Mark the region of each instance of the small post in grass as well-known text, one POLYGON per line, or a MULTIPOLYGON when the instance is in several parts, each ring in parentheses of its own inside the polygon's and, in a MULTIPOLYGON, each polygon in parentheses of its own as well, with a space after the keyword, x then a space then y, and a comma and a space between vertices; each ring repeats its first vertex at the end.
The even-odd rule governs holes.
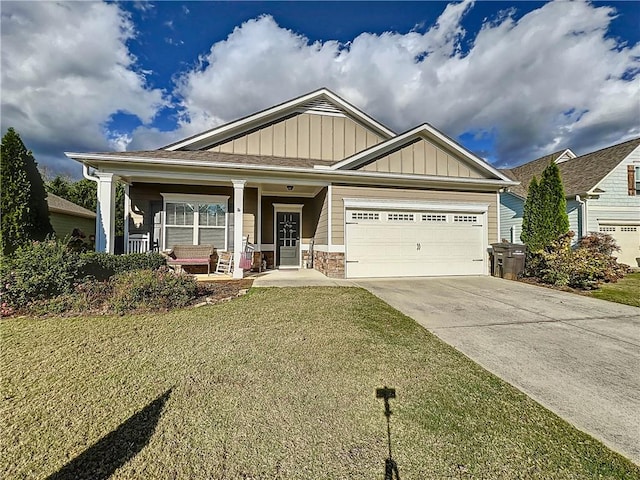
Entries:
POLYGON ((385 473, 384 480, 400 480, 398 468, 396 462, 392 459, 390 424, 390 417, 392 413, 390 409, 389 399, 396 398, 396 394, 395 389, 384 386, 385 387, 376 389, 376 398, 381 398, 384 400, 385 414, 387 421, 388 446, 389 450, 389 455, 385 462, 385 473))

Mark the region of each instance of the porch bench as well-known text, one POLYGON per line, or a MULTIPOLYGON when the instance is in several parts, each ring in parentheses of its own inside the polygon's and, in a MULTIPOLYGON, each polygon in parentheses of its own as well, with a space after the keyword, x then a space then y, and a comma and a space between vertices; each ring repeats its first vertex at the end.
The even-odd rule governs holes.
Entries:
POLYGON ((214 246, 210 245, 175 245, 168 254, 167 264, 175 266, 177 265, 181 266, 207 265, 207 274, 210 275, 211 262, 214 251, 214 246))

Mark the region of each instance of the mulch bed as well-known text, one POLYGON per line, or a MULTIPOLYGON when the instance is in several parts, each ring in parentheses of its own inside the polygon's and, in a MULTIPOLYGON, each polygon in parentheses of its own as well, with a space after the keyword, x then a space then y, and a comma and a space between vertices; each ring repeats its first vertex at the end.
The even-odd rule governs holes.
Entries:
POLYGON ((233 299, 245 293, 252 285, 254 279, 243 279, 239 280, 230 280, 206 282, 202 282, 198 284, 198 297, 193 301, 193 305, 198 306, 216 303, 233 299))

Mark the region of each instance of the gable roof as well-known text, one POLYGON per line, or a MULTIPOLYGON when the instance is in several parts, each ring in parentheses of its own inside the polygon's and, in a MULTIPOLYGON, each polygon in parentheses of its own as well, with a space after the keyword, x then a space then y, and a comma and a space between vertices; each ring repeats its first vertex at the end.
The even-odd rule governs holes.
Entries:
MULTIPOLYGON (((566 196, 573 196, 586 193, 592 189, 636 148, 640 145, 640 137, 632 140, 580 156, 558 162, 558 166, 561 174, 566 196)), ((502 169, 501 171, 513 179, 521 182, 521 184, 510 188, 511 192, 521 197, 526 198, 528 187, 534 175, 539 178, 544 170, 552 161, 556 161, 564 154, 565 149, 545 156, 512 169, 502 169)))
POLYGON ((534 176, 539 177, 545 168, 552 162, 558 159, 566 150, 564 149, 536 159, 519 166, 509 169, 500 169, 500 171, 514 180, 521 182, 521 184, 510 188, 510 191, 523 198, 526 198, 529 185, 534 176))
MULTIPOLYGON (((468 150, 452 139, 430 125, 426 123, 387 140, 334 164, 329 168, 333 170, 342 170, 355 169, 376 158, 392 152, 410 143, 416 139, 425 138, 452 151, 463 159, 467 160, 471 164, 477 167, 495 177, 507 181, 512 181, 506 175, 468 150)), ((325 167, 315 167, 318 168, 327 168, 325 167)))
POLYGON ((250 131, 259 126, 285 117, 301 110, 312 110, 317 112, 344 113, 360 122, 386 139, 390 138, 396 135, 393 131, 346 101, 325 87, 261 111, 187 138, 161 148, 163 150, 175 151, 180 150, 195 150, 205 148, 250 131))
POLYGON ((47 203, 50 212, 95 219, 96 217, 96 213, 51 193, 47 193, 47 203))

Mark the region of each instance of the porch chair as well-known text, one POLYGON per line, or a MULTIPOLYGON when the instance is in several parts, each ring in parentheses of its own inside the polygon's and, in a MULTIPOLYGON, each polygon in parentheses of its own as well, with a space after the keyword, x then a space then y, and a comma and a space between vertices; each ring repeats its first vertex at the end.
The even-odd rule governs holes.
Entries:
POLYGON ((233 251, 228 252, 218 252, 218 260, 215 272, 217 274, 230 274, 233 266, 233 251))

